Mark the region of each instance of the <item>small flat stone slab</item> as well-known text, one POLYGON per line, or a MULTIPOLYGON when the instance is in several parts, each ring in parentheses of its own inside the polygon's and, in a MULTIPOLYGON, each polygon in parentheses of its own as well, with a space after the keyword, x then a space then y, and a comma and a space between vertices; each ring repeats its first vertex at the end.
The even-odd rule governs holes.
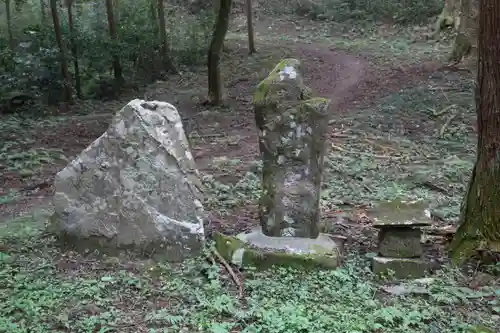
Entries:
POLYGON ((375 275, 388 275, 391 270, 394 275, 392 276, 397 279, 416 278, 420 278, 424 277, 427 270, 428 270, 429 266, 426 262, 420 259, 396 258, 388 258, 378 256, 380 257, 374 257, 372 261, 372 270, 375 275))
POLYGON ((430 218, 426 213, 428 205, 421 201, 408 202, 404 201, 392 201, 390 202, 385 202, 381 203, 371 212, 375 217, 375 222, 373 225, 374 228, 384 229, 393 228, 412 228, 429 226, 431 225, 430 218))
POLYGON ((384 257, 409 258, 413 258, 420 257, 424 251, 421 242, 421 235, 422 233, 420 229, 408 228, 410 229, 402 228, 396 228, 394 229, 381 229, 378 236, 379 240, 379 245, 378 250, 380 255, 384 257))
POLYGON ((340 250, 342 245, 335 241, 325 234, 321 234, 315 239, 295 237, 270 237, 263 234, 260 228, 256 228, 252 232, 240 234, 236 237, 224 235, 219 233, 215 233, 216 248, 223 257, 231 263, 241 267, 254 267, 260 269, 267 269, 275 266, 290 267, 304 269, 313 269, 317 268, 330 269, 335 269, 340 265, 341 259, 341 255, 340 250))

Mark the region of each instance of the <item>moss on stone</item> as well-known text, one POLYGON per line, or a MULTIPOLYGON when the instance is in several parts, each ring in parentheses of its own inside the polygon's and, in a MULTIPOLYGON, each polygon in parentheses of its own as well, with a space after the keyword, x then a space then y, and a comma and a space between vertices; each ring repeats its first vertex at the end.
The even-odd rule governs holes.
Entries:
POLYGON ((254 96, 254 103, 258 103, 263 101, 266 99, 269 89, 270 85, 272 85, 276 81, 279 76, 279 74, 285 67, 290 66, 297 69, 300 65, 300 61, 296 59, 292 58, 288 58, 280 61, 269 74, 266 78, 259 83, 256 89, 254 96))
POLYGON ((281 60, 274 68, 270 73, 269 76, 279 73, 286 67, 289 66, 296 68, 300 66, 302 64, 301 63, 298 59, 292 58, 288 58, 281 60))
POLYGON ((239 239, 235 237, 224 235, 217 232, 214 236, 218 252, 229 262, 245 267, 253 267, 259 269, 268 269, 274 266, 288 267, 292 268, 309 270, 314 269, 336 269, 339 265, 338 253, 332 253, 323 248, 318 250, 319 254, 299 254, 280 252, 265 251, 251 248, 239 239), (236 251, 240 251, 241 263, 234 260, 236 251))
POLYGON ((58 225, 59 221, 59 217, 55 212, 49 219, 48 225, 46 228, 46 232, 55 236, 57 245, 63 250, 76 252, 86 254, 91 251, 93 255, 100 257, 104 255, 113 257, 128 256, 136 256, 142 258, 149 258, 157 261, 180 262, 185 259, 201 254, 203 249, 202 242, 193 234, 189 241, 182 246, 178 246, 174 238, 167 240, 161 239, 157 239, 128 244, 118 243, 115 238, 110 238, 99 235, 91 235, 86 237, 62 231, 58 225))
POLYGON ((244 242, 234 237, 231 237, 218 232, 217 231, 214 235, 215 242, 217 251, 227 260, 231 261, 231 259, 235 251, 244 246, 244 242))
POLYGON ((320 107, 324 104, 329 105, 331 101, 330 99, 321 97, 315 97, 311 98, 311 96, 304 96, 308 98, 304 100, 301 104, 303 106, 309 107, 316 110, 321 111, 320 107))

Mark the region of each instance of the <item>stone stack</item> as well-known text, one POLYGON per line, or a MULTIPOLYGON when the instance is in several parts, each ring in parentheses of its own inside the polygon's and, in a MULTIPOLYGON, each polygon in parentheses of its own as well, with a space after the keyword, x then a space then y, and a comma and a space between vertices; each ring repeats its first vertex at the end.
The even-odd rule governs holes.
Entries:
MULTIPOLYGON (((420 213, 414 211, 415 217, 407 216, 403 219, 401 214, 396 214, 392 219, 390 215, 386 215, 381 218, 377 219, 373 226, 379 230, 378 241, 378 256, 373 258, 372 269, 374 273, 378 275, 382 274, 387 275, 391 270, 395 279, 412 278, 419 278, 424 276, 428 267, 427 263, 422 259, 423 251, 423 247, 421 243, 422 232, 421 228, 430 225, 429 219, 424 215, 424 211, 420 209, 420 213)), ((403 209, 397 206, 396 211, 403 209)))

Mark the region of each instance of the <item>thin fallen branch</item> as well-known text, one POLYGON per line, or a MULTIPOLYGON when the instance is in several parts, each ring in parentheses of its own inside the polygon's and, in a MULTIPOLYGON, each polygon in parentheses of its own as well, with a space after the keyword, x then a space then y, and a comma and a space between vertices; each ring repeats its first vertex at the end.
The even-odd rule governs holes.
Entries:
POLYGON ((446 189, 439 186, 429 181, 422 181, 424 182, 419 182, 415 184, 418 185, 419 185, 430 189, 440 193, 449 194, 449 193, 446 189))
POLYGON ((333 138, 342 138, 355 139, 358 137, 356 136, 344 134, 340 132, 336 132, 329 135, 329 136, 333 138))
POLYGON ((53 177, 48 178, 35 182, 31 184, 26 185, 21 188, 20 187, 20 191, 32 191, 38 189, 44 189, 53 185, 54 179, 55 176, 51 176, 53 177))
POLYGON ((372 146, 377 147, 382 151, 385 153, 389 151, 390 151, 394 152, 395 150, 394 148, 389 146, 385 146, 381 144, 370 138, 366 138, 365 136, 364 141, 365 141, 372 145, 372 146))
POLYGON ((450 110, 452 110, 459 106, 456 105, 458 104, 451 104, 444 108, 438 111, 439 110, 433 110, 433 116, 438 117, 443 115, 449 112, 454 112, 450 110))
POLYGON ((226 269, 230 275, 234 282, 238 288, 238 294, 239 298, 243 298, 244 292, 243 284, 227 261, 220 254, 214 247, 211 251, 212 253, 217 259, 226 269))
POLYGON ((448 117, 446 121, 442 126, 440 130, 440 135, 438 136, 442 137, 444 134, 447 128, 453 119, 456 117, 457 113, 453 113, 448 117))
POLYGON ((343 152, 349 152, 353 154, 357 154, 361 155, 368 156, 375 158, 384 159, 393 159, 397 160, 402 158, 403 157, 396 156, 384 155, 380 155, 363 152, 357 151, 347 151, 347 150, 332 143, 331 146, 333 148, 336 150, 343 152))

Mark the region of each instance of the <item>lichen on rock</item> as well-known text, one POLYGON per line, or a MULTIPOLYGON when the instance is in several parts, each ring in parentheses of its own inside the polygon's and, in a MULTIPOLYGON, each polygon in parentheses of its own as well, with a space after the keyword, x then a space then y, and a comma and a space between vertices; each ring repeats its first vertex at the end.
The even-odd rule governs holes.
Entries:
POLYGON ((304 85, 299 61, 295 59, 285 59, 279 63, 257 87, 254 98, 256 124, 259 129, 259 146, 263 163, 262 194, 260 201, 260 216, 263 232, 269 236, 281 236, 314 238, 318 236, 320 184, 322 179, 324 154, 328 124, 330 99, 313 97, 310 89, 304 85))
POLYGON ((173 105, 163 102, 147 102, 137 99, 132 101, 117 113, 107 131, 87 148, 56 176, 54 202, 55 210, 51 227, 59 236, 64 245, 78 249, 117 253, 123 249, 133 250, 142 254, 153 254, 169 261, 178 261, 200 252, 204 241, 203 221, 205 216, 202 203, 201 183, 178 112, 173 105))

